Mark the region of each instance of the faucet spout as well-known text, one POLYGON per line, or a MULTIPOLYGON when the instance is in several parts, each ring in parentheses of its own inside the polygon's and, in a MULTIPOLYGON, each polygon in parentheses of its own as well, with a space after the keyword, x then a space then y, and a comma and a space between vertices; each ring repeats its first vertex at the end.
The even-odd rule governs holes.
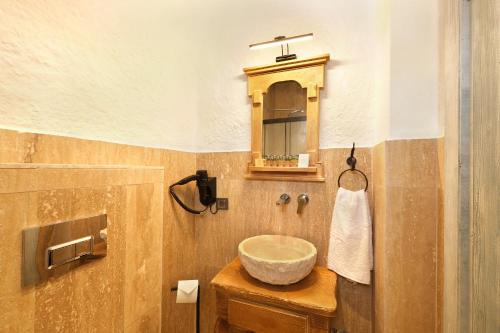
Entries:
POLYGON ((305 193, 303 193, 299 195, 297 199, 298 201, 297 214, 301 214, 305 205, 309 202, 309 198, 307 194, 305 193))

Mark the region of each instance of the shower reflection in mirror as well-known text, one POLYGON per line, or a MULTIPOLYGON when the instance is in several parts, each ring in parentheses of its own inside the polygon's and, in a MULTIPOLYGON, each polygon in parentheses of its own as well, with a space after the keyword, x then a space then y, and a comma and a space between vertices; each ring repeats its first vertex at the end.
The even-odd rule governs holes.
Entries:
POLYGON ((268 160, 292 160, 296 159, 297 155, 306 152, 306 127, 307 117, 306 113, 307 99, 307 94, 306 89, 301 87, 296 81, 283 81, 275 83, 269 87, 268 92, 264 96, 263 138, 263 156, 268 160))

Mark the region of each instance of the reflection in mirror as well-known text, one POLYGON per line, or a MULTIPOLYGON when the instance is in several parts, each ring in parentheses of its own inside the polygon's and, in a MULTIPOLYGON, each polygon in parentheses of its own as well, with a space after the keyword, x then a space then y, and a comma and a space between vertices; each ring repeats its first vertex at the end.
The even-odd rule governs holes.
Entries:
POLYGON ((275 83, 270 86, 264 97, 263 138, 263 152, 264 158, 277 157, 283 158, 300 154, 306 152, 306 123, 307 119, 306 115, 307 95, 306 88, 302 88, 296 81, 284 81, 275 83))

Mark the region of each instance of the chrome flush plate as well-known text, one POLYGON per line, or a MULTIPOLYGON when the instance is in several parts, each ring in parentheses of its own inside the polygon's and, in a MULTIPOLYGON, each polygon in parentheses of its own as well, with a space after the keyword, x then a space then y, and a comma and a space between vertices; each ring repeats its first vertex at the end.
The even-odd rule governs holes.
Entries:
POLYGON ((92 260, 105 257, 107 253, 107 214, 97 216, 36 227, 23 230, 22 286, 27 286, 36 284, 47 280, 49 277, 61 275, 71 270, 92 260))

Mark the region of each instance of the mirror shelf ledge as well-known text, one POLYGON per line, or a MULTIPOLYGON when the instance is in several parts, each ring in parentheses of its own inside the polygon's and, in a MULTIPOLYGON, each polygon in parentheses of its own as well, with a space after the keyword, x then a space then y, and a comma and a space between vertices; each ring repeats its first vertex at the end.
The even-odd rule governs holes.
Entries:
POLYGON ((270 172, 268 171, 276 172, 297 173, 316 173, 318 168, 314 166, 310 167, 290 167, 268 166, 262 166, 264 167, 249 165, 248 170, 251 172, 270 172))

